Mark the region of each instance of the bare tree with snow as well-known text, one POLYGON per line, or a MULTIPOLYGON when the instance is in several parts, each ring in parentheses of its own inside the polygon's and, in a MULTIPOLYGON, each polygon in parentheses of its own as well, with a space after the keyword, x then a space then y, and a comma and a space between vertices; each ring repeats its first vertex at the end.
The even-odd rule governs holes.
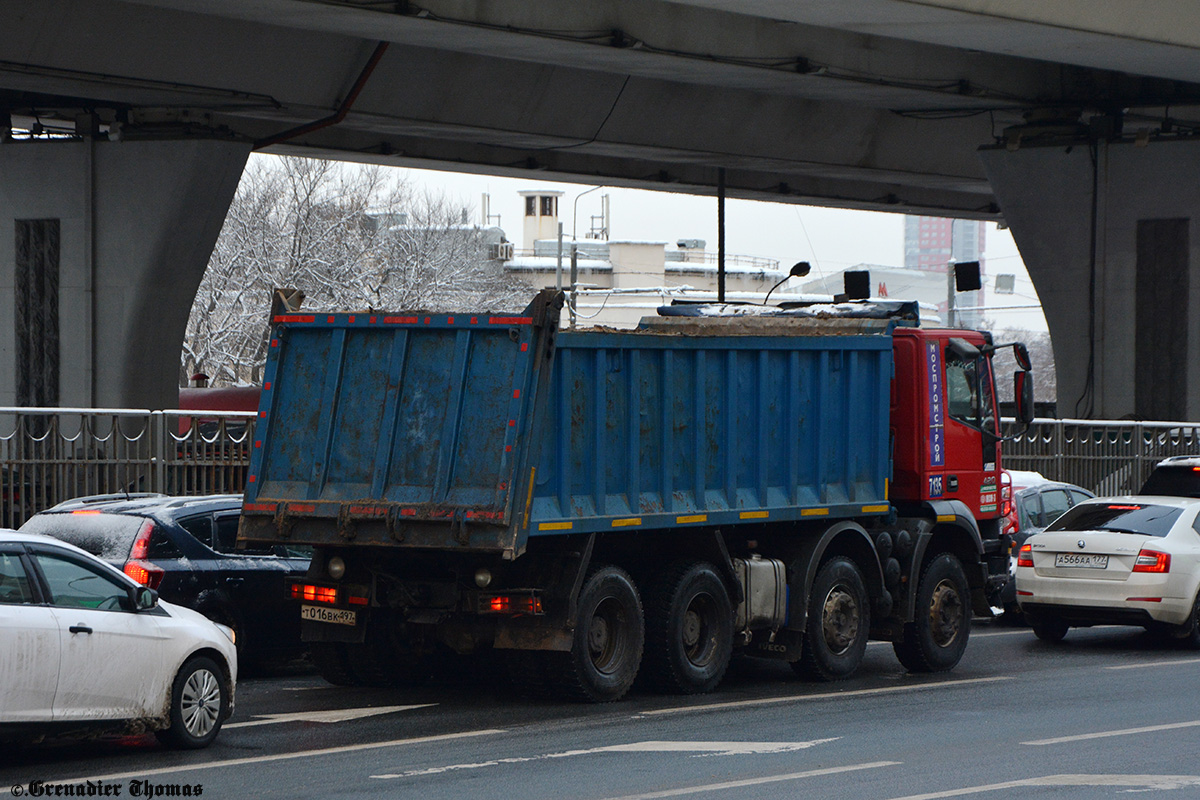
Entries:
POLYGON ((500 264, 490 259, 484 231, 467 223, 469 210, 444 197, 415 193, 388 168, 348 166, 322 160, 252 156, 236 193, 193 304, 181 359, 181 375, 205 372, 217 386, 259 382, 266 355, 266 327, 273 288, 287 286, 305 291, 305 307, 318 311, 374 309, 473 310, 512 310, 524 307, 533 290, 506 276, 500 264))

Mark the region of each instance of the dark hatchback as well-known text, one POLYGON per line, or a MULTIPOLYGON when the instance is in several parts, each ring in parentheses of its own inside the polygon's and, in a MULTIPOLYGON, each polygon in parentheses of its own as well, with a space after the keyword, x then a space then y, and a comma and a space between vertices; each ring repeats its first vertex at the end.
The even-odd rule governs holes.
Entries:
POLYGON ((304 576, 310 559, 306 549, 275 547, 241 550, 235 547, 242 502, 242 495, 182 497, 125 494, 75 498, 36 514, 21 527, 22 532, 45 534, 77 546, 113 564, 136 581, 157 590, 163 599, 195 610, 235 630, 240 664, 251 669, 302 655, 298 617, 287 593, 288 578, 304 576))

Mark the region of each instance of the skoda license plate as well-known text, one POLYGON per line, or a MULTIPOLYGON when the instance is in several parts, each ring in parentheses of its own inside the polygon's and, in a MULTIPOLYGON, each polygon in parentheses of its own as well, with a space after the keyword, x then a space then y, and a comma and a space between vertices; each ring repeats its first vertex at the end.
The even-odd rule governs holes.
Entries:
POLYGON ((306 605, 301 605, 301 619, 304 620, 347 625, 352 626, 356 625, 356 611, 348 609, 337 609, 306 605))
POLYGON ((1058 553, 1055 559, 1055 567, 1079 568, 1106 569, 1108 562, 1108 555, 1103 555, 1072 553, 1058 553))

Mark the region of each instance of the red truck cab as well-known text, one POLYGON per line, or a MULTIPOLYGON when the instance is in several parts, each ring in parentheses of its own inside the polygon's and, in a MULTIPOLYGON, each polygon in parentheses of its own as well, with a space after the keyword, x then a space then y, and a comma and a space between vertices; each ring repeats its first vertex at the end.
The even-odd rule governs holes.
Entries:
POLYGON ((962 501, 977 521, 994 520, 1000 517, 999 491, 1001 471, 997 406, 989 339, 980 332, 955 329, 896 328, 893 336, 895 363, 891 401, 891 428, 894 445, 892 500, 898 502, 962 501))

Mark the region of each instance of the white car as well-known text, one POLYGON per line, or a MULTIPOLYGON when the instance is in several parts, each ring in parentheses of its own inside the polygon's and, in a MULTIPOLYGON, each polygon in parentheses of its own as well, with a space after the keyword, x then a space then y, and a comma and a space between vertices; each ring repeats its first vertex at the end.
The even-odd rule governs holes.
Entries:
POLYGON ((137 732, 152 730, 165 743, 185 749, 210 745, 233 709, 237 667, 233 632, 191 610, 158 601, 156 593, 81 549, 48 537, 0 529, 0 736, 7 738, 97 728, 137 732))
POLYGON ((1016 592, 1019 605, 1039 639, 1057 642, 1065 636, 1069 627, 1102 624, 1136 625, 1173 637, 1194 648, 1200 648, 1200 499, 1158 496, 1131 496, 1088 500, 1073 507, 1041 532, 1031 536, 1019 550, 1016 573, 1016 592))

